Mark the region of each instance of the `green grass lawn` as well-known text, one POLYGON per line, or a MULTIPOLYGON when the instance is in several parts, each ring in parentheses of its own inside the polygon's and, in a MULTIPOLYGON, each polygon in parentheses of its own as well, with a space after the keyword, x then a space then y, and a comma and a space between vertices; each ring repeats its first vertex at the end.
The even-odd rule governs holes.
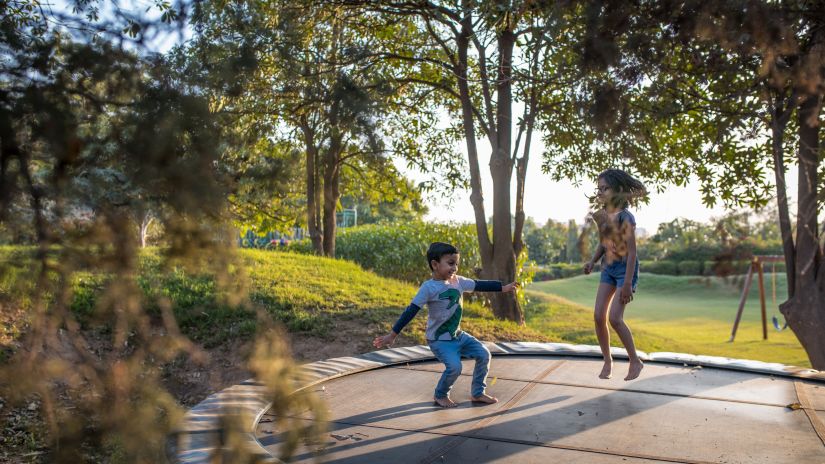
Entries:
MULTIPOLYGON (((774 314, 784 321, 772 301, 771 275, 765 274, 768 324, 768 341, 763 341, 758 289, 755 277, 752 286, 735 341, 728 343, 741 292, 737 282, 741 282, 742 276, 725 279, 715 277, 663 276, 642 273, 640 277, 639 285, 635 299, 627 308, 625 316, 634 332, 639 334, 638 346, 645 351, 668 351, 751 359, 808 367, 810 364, 802 348, 790 328, 778 333, 772 326, 770 319, 774 314)), ((529 294, 585 307, 590 317, 598 283, 598 274, 536 283, 528 287, 529 294)), ((780 303, 786 293, 785 275, 776 275, 777 298, 780 303)), ((542 323, 533 315, 530 325, 538 329, 542 323)))

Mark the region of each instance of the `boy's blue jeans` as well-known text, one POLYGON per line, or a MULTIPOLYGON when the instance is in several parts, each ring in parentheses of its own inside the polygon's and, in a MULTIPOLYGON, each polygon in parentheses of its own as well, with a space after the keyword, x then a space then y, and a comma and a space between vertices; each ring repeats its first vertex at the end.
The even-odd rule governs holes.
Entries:
POLYGON ((453 340, 443 340, 429 341, 429 347, 438 360, 445 364, 445 369, 435 389, 435 398, 446 398, 462 371, 461 355, 476 360, 473 375, 471 395, 475 397, 483 395, 486 388, 486 378, 489 370, 491 355, 488 349, 474 337, 462 331, 457 338, 453 340))

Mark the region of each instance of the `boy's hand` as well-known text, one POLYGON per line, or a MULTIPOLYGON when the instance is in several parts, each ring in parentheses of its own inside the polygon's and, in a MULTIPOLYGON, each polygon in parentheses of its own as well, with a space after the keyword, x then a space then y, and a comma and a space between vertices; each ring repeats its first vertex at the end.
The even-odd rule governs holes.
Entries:
POLYGON ((391 346, 394 342, 397 336, 393 331, 391 333, 384 336, 380 336, 375 338, 372 344, 377 348, 387 347, 391 346))
POLYGON ((622 286, 621 293, 621 304, 626 305, 633 300, 633 294, 632 287, 630 283, 626 283, 622 286))
POLYGON ((518 282, 512 282, 512 283, 502 286, 502 292, 511 292, 513 291, 520 286, 518 282))
POLYGON ((594 262, 592 261, 588 261, 584 266, 584 272, 587 276, 588 275, 592 272, 594 266, 594 262))

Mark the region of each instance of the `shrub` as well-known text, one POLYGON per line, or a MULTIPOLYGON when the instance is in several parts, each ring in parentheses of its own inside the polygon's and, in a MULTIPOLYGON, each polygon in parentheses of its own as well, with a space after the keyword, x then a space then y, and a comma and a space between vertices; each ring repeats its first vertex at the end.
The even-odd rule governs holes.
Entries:
POLYGON ((751 262, 750 260, 719 260, 717 261, 712 261, 710 265, 710 270, 706 270, 707 275, 712 275, 724 277, 731 275, 735 275, 746 274, 751 262))
MULTIPOLYGON (((350 260, 383 276, 418 283, 430 276, 426 260, 426 250, 432 242, 438 241, 450 243, 457 247, 461 253, 460 274, 476 278, 481 267, 475 225, 471 224, 444 224, 417 221, 400 224, 372 224, 351 228, 339 229, 336 240, 336 258, 350 260)), ((290 243, 287 250, 303 253, 313 253, 311 242, 307 239, 290 243)))
POLYGON ((678 275, 678 267, 676 262, 666 261, 645 261, 640 263, 640 271, 656 274, 667 275, 678 275))
POLYGON ((677 263, 678 275, 689 276, 702 275, 702 269, 703 261, 684 260, 677 263))
MULTIPOLYGON (((583 265, 581 264, 558 263, 534 268, 535 272, 533 280, 536 281, 544 281, 561 279, 583 274, 583 265)), ((599 272, 598 263, 593 272, 599 272)))
POLYGON ((280 247, 275 250, 282 250, 305 254, 313 254, 313 250, 311 240, 307 238, 304 239, 291 241, 286 247, 280 247))
POLYGON ((715 275, 714 268, 715 262, 713 261, 703 261, 702 264, 702 275, 705 276, 713 276, 715 275))

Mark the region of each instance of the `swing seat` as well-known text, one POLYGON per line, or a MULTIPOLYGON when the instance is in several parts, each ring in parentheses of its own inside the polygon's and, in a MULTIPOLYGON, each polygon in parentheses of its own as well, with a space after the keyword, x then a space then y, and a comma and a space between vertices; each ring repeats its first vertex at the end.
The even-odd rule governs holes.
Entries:
POLYGON ((787 328, 788 324, 786 320, 784 326, 780 327, 780 324, 777 316, 772 316, 773 325, 777 331, 781 331, 787 328))

